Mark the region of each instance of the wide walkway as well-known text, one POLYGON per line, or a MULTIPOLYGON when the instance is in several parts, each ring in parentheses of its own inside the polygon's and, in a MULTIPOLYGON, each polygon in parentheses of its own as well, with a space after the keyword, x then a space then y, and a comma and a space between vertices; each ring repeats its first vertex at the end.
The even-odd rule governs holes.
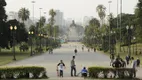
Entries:
MULTIPOLYGON (((94 52, 92 51, 88 52, 86 47, 83 52, 82 49, 82 44, 77 42, 69 42, 71 43, 63 44, 62 43, 62 47, 53 51, 53 54, 48 54, 48 52, 39 56, 36 56, 28 59, 15 62, 11 63, 7 65, 4 66, 42 66, 46 68, 47 69, 47 73, 50 78, 53 79, 57 79, 56 70, 56 65, 60 62, 58 61, 63 60, 66 66, 66 69, 64 71, 64 78, 60 80, 70 79, 71 78, 70 75, 70 62, 72 58, 72 57, 74 54, 74 49, 77 48, 78 52, 76 56, 76 59, 75 59, 77 67, 77 72, 80 72, 81 68, 85 66, 85 67, 94 66, 109 66, 109 64, 110 60, 108 56, 100 53, 98 52, 94 52)), ((72 78, 72 80, 81 79, 79 78, 72 78)))

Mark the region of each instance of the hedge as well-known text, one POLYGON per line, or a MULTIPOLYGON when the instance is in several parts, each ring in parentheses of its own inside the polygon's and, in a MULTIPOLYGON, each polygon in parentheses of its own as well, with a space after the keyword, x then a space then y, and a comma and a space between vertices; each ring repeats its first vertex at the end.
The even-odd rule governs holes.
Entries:
POLYGON ((134 72, 135 70, 131 68, 113 68, 99 67, 89 67, 88 69, 89 77, 92 78, 102 78, 109 79, 113 78, 124 79, 129 79, 134 78, 134 72))
POLYGON ((22 79, 20 78, 25 79, 31 79, 29 78, 37 79, 44 78, 48 78, 46 74, 46 71, 44 67, 31 66, 27 67, 29 66, 25 67, 6 67, 0 68, 0 79, 22 79))

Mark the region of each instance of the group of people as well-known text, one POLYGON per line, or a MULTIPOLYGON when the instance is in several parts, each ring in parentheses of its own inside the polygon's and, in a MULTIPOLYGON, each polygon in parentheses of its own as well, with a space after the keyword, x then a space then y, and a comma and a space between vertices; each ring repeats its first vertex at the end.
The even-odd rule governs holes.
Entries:
MULTIPOLYGON (((76 71, 77 73, 76 69, 75 58, 75 56, 73 56, 71 62, 71 67, 70 65, 71 69, 71 77, 76 76, 77 76, 81 73, 82 75, 82 77, 87 77, 87 72, 88 72, 86 68, 87 67, 83 67, 83 70, 82 68, 81 72, 78 73, 78 75, 76 75, 76 71)), ((63 61, 64 60, 60 60, 60 63, 57 64, 57 76, 62 77, 63 77, 63 72, 66 67, 63 61)))
POLYGON ((140 60, 138 57, 135 61, 134 57, 130 57, 128 54, 125 58, 127 60, 125 61, 121 58, 119 57, 121 56, 118 56, 115 58, 114 54, 111 54, 110 59, 111 57, 111 61, 110 65, 113 67, 118 68, 125 67, 130 64, 131 61, 131 68, 135 69, 134 70, 134 77, 136 77, 136 73, 137 67, 140 67, 140 60), (114 61, 114 59, 115 59, 115 60, 114 61))

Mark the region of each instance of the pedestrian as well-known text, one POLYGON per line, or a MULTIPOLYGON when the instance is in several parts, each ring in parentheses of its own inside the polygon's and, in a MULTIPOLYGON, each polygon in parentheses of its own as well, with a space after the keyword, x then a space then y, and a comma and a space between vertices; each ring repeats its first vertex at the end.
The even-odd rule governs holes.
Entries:
POLYGON ((57 64, 57 75, 61 77, 63 77, 63 71, 65 67, 65 65, 63 61, 64 60, 60 60, 60 63, 57 64))
POLYGON ((75 48, 74 53, 77 54, 77 49, 76 50, 75 48))
POLYGON ((121 67, 121 63, 117 57, 116 59, 112 64, 113 67, 116 68, 120 68, 121 67))
POLYGON ((128 54, 125 58, 126 60, 127 65, 129 65, 130 57, 128 54))
POLYGON ((114 54, 111 54, 110 57, 111 61, 110 62, 110 66, 111 66, 113 62, 115 57, 114 58, 114 54))
POLYGON ((133 76, 136 77, 137 65, 137 60, 134 60, 133 56, 131 59, 132 59, 132 64, 131 65, 134 70, 134 72, 133 76))
POLYGON ((141 59, 137 58, 137 67, 140 67, 140 60, 141 59))
POLYGON ((126 67, 126 63, 122 58, 120 59, 121 63, 121 67, 124 67, 122 68, 126 67))
POLYGON ((73 56, 71 62, 71 77, 73 77, 73 70, 74 72, 74 76, 76 76, 76 67, 75 60, 75 56, 73 56))
POLYGON ((82 71, 78 73, 78 76, 81 72, 81 76, 85 78, 87 77, 87 75, 88 71, 87 71, 86 67, 82 67, 84 68, 81 70, 82 71))
MULTIPOLYGON (((121 63, 117 57, 116 59, 113 63, 112 66, 115 68, 120 68, 121 67, 121 63)), ((118 73, 119 75, 119 71, 114 71, 114 79, 118 73)))

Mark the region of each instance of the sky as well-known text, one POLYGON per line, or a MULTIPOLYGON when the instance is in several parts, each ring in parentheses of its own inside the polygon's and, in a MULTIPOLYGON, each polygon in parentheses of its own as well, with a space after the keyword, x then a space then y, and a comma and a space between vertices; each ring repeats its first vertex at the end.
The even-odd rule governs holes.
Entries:
MULTIPOLYGON (((92 16, 98 18, 99 18, 97 12, 96 13, 96 8, 99 4, 103 4, 106 8, 106 14, 110 13, 109 12, 109 5, 108 1, 110 0, 33 0, 35 1, 34 7, 35 6, 34 8, 35 12, 34 10, 34 15, 37 19, 38 18, 40 17, 40 12, 39 8, 42 8, 41 13, 42 13, 41 15, 46 16, 48 18, 49 16, 48 14, 49 10, 53 8, 53 9, 57 9, 64 13, 64 17, 65 19, 70 18, 77 20, 79 20, 83 18, 85 16, 92 16), (44 12, 47 12, 47 14, 45 15, 44 12)), ((7 4, 6 9, 7 12, 12 11, 18 12, 19 9, 23 7, 28 8, 30 12, 30 17, 32 17, 33 11, 33 7, 32 0, 6 0, 7 4)), ((134 10, 138 1, 139 0, 122 0, 123 2, 122 6, 123 6, 122 12, 126 13, 130 13, 133 14, 134 12, 134 10)), ((113 2, 110 5, 110 12, 112 12, 115 17, 117 14, 117 0, 111 0, 113 2)), ((120 0, 119 0, 119 4, 120 2, 120 0)), ((119 6, 120 8, 120 5, 119 6)))

